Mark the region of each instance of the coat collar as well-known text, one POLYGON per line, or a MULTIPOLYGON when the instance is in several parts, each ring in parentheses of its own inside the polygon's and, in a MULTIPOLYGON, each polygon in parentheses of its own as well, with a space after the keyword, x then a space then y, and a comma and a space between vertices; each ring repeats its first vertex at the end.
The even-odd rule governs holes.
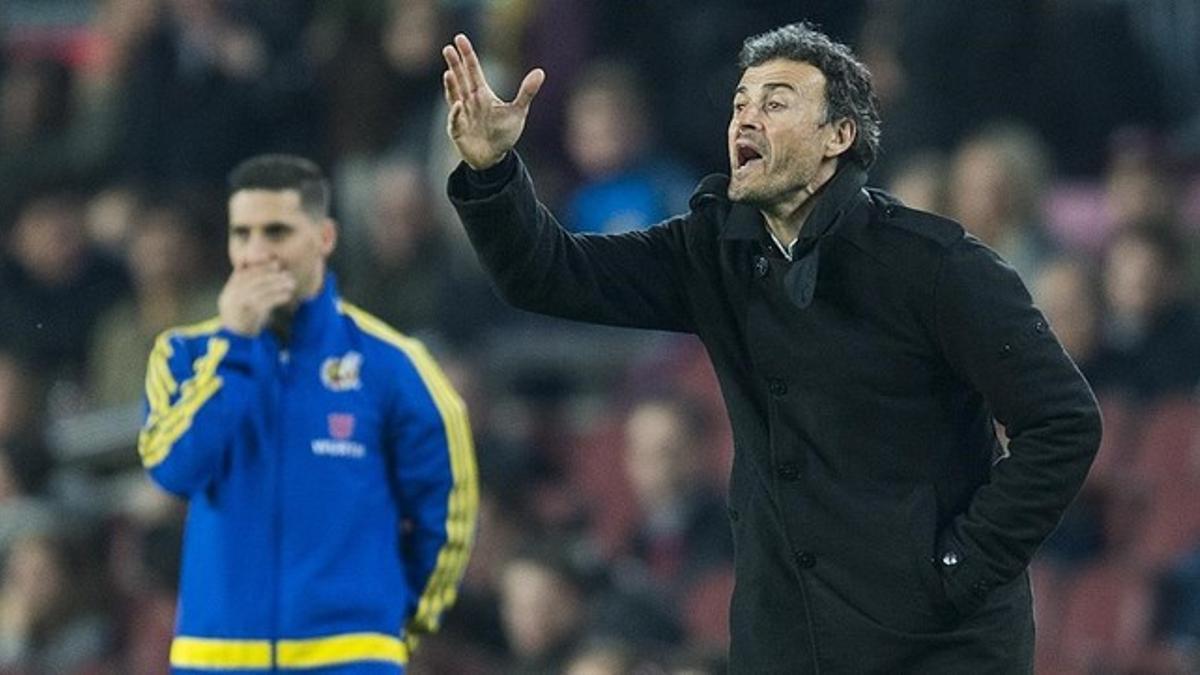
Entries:
MULTIPOLYGON (((866 172, 855 164, 845 164, 812 198, 817 201, 800 229, 800 237, 793 251, 794 257, 784 274, 783 283, 789 297, 800 310, 809 307, 815 295, 822 243, 828 237, 844 227, 848 221, 866 221, 865 210, 853 208, 868 199, 863 188, 866 182, 866 172), (862 213, 863 218, 849 218, 851 213, 862 213)), ((728 178, 723 176, 710 176, 701 183, 692 199, 693 210, 710 199, 728 207, 719 237, 724 240, 757 240, 770 247, 764 218, 757 209, 744 204, 729 203, 727 199, 728 178)))

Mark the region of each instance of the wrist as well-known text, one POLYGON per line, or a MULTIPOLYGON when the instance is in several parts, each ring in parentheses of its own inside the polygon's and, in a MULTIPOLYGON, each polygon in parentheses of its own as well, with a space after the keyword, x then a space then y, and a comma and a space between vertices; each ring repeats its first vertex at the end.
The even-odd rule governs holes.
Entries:
POLYGON ((464 158, 464 162, 474 171, 481 173, 486 173, 498 166, 502 164, 509 154, 507 150, 496 156, 474 161, 464 158))
POLYGON ((482 170, 472 170, 465 172, 466 179, 473 192, 480 193, 491 193, 495 192, 511 180, 517 166, 517 157, 515 152, 508 151, 494 164, 482 170))
POLYGON ((221 328, 235 336, 247 338, 256 338, 261 331, 261 327, 256 329, 252 327, 237 324, 232 322, 222 321, 221 328))
POLYGON ((255 317, 244 315, 240 315, 234 312, 223 312, 219 314, 221 328, 230 333, 241 337, 254 338, 262 331, 266 323, 265 319, 259 319, 255 317))

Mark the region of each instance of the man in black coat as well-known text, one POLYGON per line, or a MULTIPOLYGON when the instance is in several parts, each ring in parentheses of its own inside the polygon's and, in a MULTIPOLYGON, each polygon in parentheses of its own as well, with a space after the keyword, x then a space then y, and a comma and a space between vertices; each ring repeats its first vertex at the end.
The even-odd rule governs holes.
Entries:
POLYGON ((708 177, 696 188, 689 213, 642 232, 611 236, 569 235, 536 199, 530 177, 513 148, 545 73, 538 68, 526 75, 513 102, 503 102, 489 89, 469 40, 461 35, 445 48, 448 131, 464 161, 449 179, 449 192, 479 256, 508 302, 525 309, 589 322, 696 333, 708 348, 730 414, 736 446, 729 502, 736 549, 736 584, 731 610, 731 669, 738 673, 1032 673, 1034 639, 1027 563, 1081 486, 1100 441, 1100 417, 1090 389, 1058 342, 1013 270, 955 222, 910 209, 864 184, 879 143, 879 123, 868 73, 848 49, 805 24, 791 24, 745 41, 728 133, 731 176, 708 177), (997 440, 993 419, 1006 428, 1007 449, 997 440))

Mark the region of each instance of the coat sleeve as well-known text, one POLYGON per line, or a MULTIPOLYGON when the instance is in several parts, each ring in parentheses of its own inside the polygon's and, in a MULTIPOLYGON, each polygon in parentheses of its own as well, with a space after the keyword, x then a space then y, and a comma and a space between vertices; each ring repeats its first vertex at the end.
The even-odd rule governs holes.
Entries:
POLYGON ((449 196, 482 263, 502 297, 517 308, 570 319, 611 325, 688 332, 696 330, 682 290, 682 262, 685 258, 684 218, 676 218, 646 230, 615 235, 575 234, 564 230, 546 207, 537 200, 529 173, 514 151, 505 160, 503 180, 486 190, 472 188, 479 175, 462 164, 451 174, 448 185, 449 196))
POLYGON ((411 592, 406 633, 412 638, 438 629, 442 613, 454 603, 474 539, 478 508, 478 484, 474 450, 465 405, 421 343, 406 337, 401 346, 411 365, 397 380, 398 388, 389 418, 393 479, 404 529, 401 548, 406 578, 411 592))
POLYGON ((185 498, 203 489, 218 476, 237 430, 252 408, 255 365, 253 339, 222 330, 207 337, 188 338, 178 332, 168 331, 159 336, 148 361, 145 400, 146 417, 138 437, 138 449, 142 463, 154 481, 168 491, 185 498), (190 348, 196 340, 199 347, 195 353, 190 348))
POLYGON ((1098 408, 1089 386, 1057 340, 1014 270, 977 240, 969 236, 946 249, 935 292, 937 332, 950 366, 984 397, 996 419, 1005 427, 1009 439, 1008 454, 993 466, 989 480, 976 491, 966 511, 950 523, 939 536, 938 560, 949 600, 963 615, 975 612, 991 589, 1023 572, 1037 548, 1051 532, 1082 485, 1100 444, 1101 422, 1098 408))

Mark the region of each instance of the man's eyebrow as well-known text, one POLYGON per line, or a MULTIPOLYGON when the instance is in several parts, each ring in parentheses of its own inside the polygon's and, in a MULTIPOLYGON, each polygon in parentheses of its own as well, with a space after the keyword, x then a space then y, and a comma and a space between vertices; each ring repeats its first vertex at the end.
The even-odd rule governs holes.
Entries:
POLYGON ((783 82, 770 82, 763 85, 763 89, 770 90, 781 89, 785 89, 793 92, 797 92, 796 87, 789 83, 783 82))
MULTIPOLYGON (((795 93, 798 92, 797 88, 792 84, 785 82, 769 82, 762 85, 762 89, 766 90, 785 89, 795 93)), ((735 94, 745 94, 749 91, 746 85, 739 85, 735 90, 735 94)))
MULTIPOLYGON (((287 229, 292 229, 295 225, 282 221, 271 221, 260 226, 262 230, 273 229, 278 229, 282 228, 287 229)), ((243 230, 250 229, 253 227, 248 224, 236 223, 232 223, 228 226, 230 230, 243 230)))

